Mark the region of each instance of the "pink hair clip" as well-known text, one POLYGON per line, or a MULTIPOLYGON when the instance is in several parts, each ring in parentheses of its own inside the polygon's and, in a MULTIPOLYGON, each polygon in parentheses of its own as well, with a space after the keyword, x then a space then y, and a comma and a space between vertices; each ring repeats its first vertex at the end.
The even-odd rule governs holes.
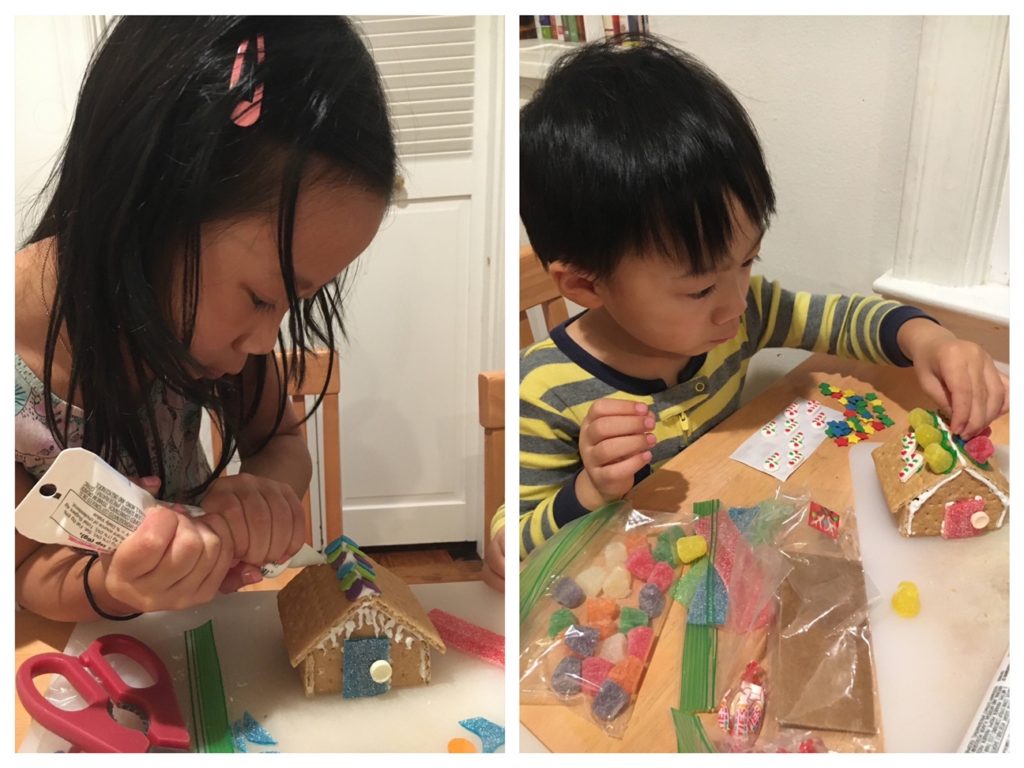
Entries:
MULTIPOLYGON (((256 123, 260 117, 264 86, 261 81, 255 87, 252 100, 240 100, 233 110, 231 116, 232 121, 240 127, 248 127, 256 123)), ((229 88, 237 87, 241 79, 242 71, 250 40, 246 39, 240 43, 235 57, 230 80, 229 88)), ((261 64, 265 57, 265 49, 264 38, 262 34, 256 34, 256 63, 261 64)))

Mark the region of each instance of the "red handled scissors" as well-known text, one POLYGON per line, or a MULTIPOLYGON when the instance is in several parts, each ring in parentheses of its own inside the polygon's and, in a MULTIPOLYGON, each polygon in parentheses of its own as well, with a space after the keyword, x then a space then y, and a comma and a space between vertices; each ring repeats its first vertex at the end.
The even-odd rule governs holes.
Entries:
POLYGON ((190 737, 179 710, 170 675, 160 658, 147 646, 135 638, 120 633, 99 637, 78 657, 57 653, 45 653, 29 658, 19 667, 16 678, 16 689, 23 705, 30 715, 47 729, 70 742, 78 750, 86 752, 139 752, 189 749, 190 737), (59 708, 40 693, 33 682, 35 677, 49 672, 66 677, 87 705, 84 709, 70 711, 59 708), (156 681, 146 688, 135 688, 126 683, 104 657, 110 654, 122 654, 133 660, 156 681), (112 705, 129 709, 141 715, 147 727, 144 732, 125 727, 113 718, 112 705))

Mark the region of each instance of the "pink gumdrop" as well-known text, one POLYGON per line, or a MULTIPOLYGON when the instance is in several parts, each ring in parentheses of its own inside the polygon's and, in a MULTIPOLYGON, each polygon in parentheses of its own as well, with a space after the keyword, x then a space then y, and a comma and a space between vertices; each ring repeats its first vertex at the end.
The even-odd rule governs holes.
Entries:
POLYGON ((597 693, 606 679, 609 672, 614 666, 612 662, 602 657, 594 656, 583 659, 581 667, 582 686, 585 692, 592 695, 597 693))
POLYGON ((675 570, 665 562, 658 562, 652 569, 648 577, 647 582, 655 585, 663 594, 675 578, 675 570))
POLYGON ((643 581, 647 580, 655 566, 655 562, 650 549, 646 547, 639 547, 630 551, 626 561, 626 567, 635 577, 643 581))
POLYGON ((627 654, 645 662, 653 640, 653 629, 650 627, 635 627, 628 632, 627 637, 627 654))
POLYGON ((964 449, 973 460, 979 464, 983 464, 991 457, 994 452, 994 446, 989 437, 982 435, 978 435, 970 440, 964 445, 964 449))

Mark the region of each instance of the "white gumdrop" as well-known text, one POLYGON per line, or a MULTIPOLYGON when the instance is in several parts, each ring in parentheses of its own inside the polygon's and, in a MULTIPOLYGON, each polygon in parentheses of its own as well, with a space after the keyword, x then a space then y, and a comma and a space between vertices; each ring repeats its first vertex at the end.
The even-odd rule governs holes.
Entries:
POLYGON ((627 637, 621 633, 615 633, 601 642, 598 649, 598 656, 616 664, 625 658, 627 651, 627 637))
POLYGON ((632 577, 628 570, 619 565, 613 567, 606 577, 603 583, 603 591, 606 596, 616 599, 622 599, 628 597, 631 592, 631 585, 632 577))
POLYGON ((602 586, 607 575, 607 571, 601 566, 594 565, 587 568, 576 576, 576 582, 583 590, 588 597, 596 597, 600 594, 602 586))
POLYGON ((624 543, 619 541, 615 541, 608 544, 604 549, 603 553, 606 564, 610 567, 621 564, 625 562, 628 554, 627 549, 624 543))

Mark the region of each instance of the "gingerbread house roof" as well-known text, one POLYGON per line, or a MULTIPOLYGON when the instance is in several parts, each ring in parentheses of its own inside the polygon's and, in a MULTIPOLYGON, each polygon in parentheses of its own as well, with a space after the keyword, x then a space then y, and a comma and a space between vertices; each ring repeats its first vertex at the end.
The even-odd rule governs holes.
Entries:
POLYGON ((296 667, 313 649, 328 638, 339 624, 351 620, 361 608, 370 608, 383 613, 404 625, 431 647, 443 653, 446 649, 443 641, 418 600, 406 583, 384 567, 371 560, 380 592, 372 592, 352 601, 340 587, 335 569, 329 564, 306 567, 278 593, 278 608, 283 630, 284 641, 292 667, 296 667))
MULTIPOLYGON (((988 462, 988 468, 978 465, 963 455, 962 451, 956 450, 957 462, 949 472, 942 474, 931 472, 926 464, 904 482, 898 477, 906 461, 901 454, 904 446, 901 441, 906 432, 894 431, 872 454, 887 503, 893 511, 937 487, 965 473, 988 491, 1009 498, 1009 483, 992 458, 988 462)), ((948 434, 950 429, 938 418, 939 427, 948 434)))

